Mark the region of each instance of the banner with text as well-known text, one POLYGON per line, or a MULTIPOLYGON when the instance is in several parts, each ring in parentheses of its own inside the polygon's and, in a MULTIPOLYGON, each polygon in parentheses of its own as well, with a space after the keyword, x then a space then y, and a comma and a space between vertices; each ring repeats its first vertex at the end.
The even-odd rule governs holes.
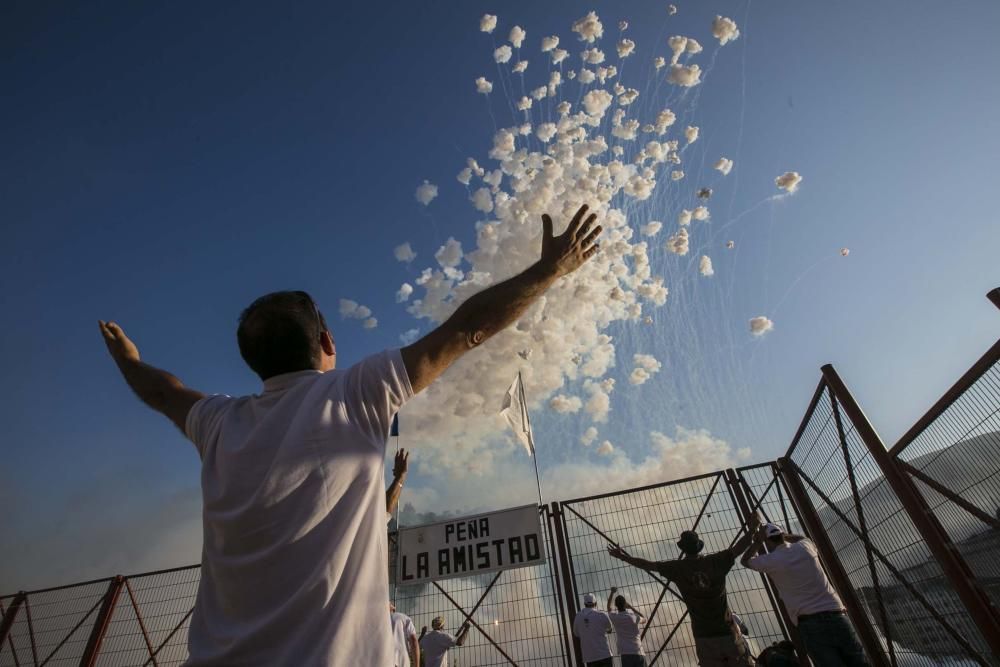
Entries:
POLYGON ((400 528, 398 535, 399 553, 397 583, 403 586, 494 571, 537 565, 545 562, 544 538, 537 505, 529 505, 490 513, 454 519, 412 528, 400 528))

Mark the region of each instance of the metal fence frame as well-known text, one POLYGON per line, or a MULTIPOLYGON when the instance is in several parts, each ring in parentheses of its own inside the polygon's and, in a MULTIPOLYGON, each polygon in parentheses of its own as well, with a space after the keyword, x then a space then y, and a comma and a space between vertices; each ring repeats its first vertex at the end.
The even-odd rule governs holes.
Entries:
MULTIPOLYGON (((557 662, 567 666, 584 664, 571 630, 586 572, 577 572, 580 553, 574 553, 575 528, 584 524, 602 544, 618 544, 610 533, 628 529, 626 523, 603 529, 582 509, 589 503, 611 499, 623 503, 661 490, 710 485, 694 495, 660 501, 663 508, 701 500, 698 511, 685 519, 696 529, 711 512, 723 512, 729 524, 715 534, 744 525, 754 511, 812 539, 874 666, 895 667, 898 661, 894 624, 916 620, 931 624, 973 660, 984 665, 1000 665, 1000 612, 985 588, 988 582, 1000 591, 1000 558, 974 568, 963 553, 955 517, 977 521, 1000 537, 1000 518, 983 507, 985 485, 1000 479, 1000 456, 988 457, 976 480, 961 489, 949 488, 929 463, 978 430, 1000 452, 1000 339, 891 448, 887 448, 832 365, 823 365, 821 379, 786 455, 775 461, 539 506, 549 557, 538 580, 548 580, 551 611, 557 634, 548 636, 562 654, 557 662), (938 568, 929 574, 950 586, 958 598, 954 610, 940 609, 906 563, 908 548, 927 548, 926 563, 938 568), (910 598, 920 618, 895 619, 885 599, 892 587, 910 598), (909 545, 888 523, 911 526, 909 545), (821 461, 809 457, 820 450, 821 461)), ((113 577, 0 597, 0 667, 74 662, 86 667, 103 664, 175 665, 186 657, 186 628, 193 611, 198 565, 113 577)), ((517 575, 498 572, 464 604, 437 581, 433 585, 443 603, 470 623, 504 661, 491 663, 517 665, 512 652, 475 618, 491 594, 517 575)), ((743 570, 736 576, 771 607, 765 613, 774 637, 788 638, 801 648, 797 634, 769 577, 743 570)), ((680 595, 667 582, 652 574, 648 577, 661 588, 643 635, 644 639, 662 609, 680 595)), ((649 664, 669 655, 686 618, 686 611, 672 621, 649 664)), ((652 536, 669 543, 677 536, 661 531, 652 536)), ((987 294, 1000 309, 1000 287, 987 294)))
MULTIPOLYGON (((707 544, 706 551, 731 547, 743 532, 751 513, 761 510, 767 516, 767 505, 775 502, 783 506, 782 513, 798 522, 794 508, 784 500, 788 495, 774 465, 767 463, 738 469, 730 469, 629 489, 588 496, 554 503, 562 549, 561 567, 567 574, 564 589, 568 619, 574 617, 584 588, 595 589, 595 582, 612 581, 632 583, 633 588, 645 584, 659 589, 648 615, 641 639, 646 640, 651 630, 656 629, 656 638, 646 646, 651 667, 669 660, 671 664, 693 664, 694 653, 688 637, 679 633, 689 625, 686 608, 678 591, 659 575, 614 562, 610 568, 594 569, 604 546, 619 546, 619 538, 642 539, 641 547, 647 551, 652 549, 663 559, 677 557, 673 544, 682 529, 701 530, 703 520, 711 516, 713 525, 701 533, 707 544), (629 522, 630 511, 663 511, 663 519, 655 524, 629 522), (658 613, 674 604, 673 615, 663 626, 658 626, 658 613), (591 561, 586 570, 581 569, 581 560, 587 556, 591 561), (753 476, 766 475, 754 489, 753 476), (581 544, 594 543, 577 549, 573 545, 574 540, 581 544), (778 495, 778 500, 768 499, 772 492, 778 495), (689 642, 677 645, 679 637, 689 642), (608 572, 617 571, 613 579, 608 572)), ((765 617, 755 619, 753 625, 764 632, 754 634, 775 641, 789 639, 797 644, 798 640, 787 614, 769 580, 761 574, 735 567, 729 576, 729 595, 746 603, 753 598, 761 608, 752 609, 749 614, 765 617)), ((577 641, 573 641, 578 664, 583 664, 577 641)))
MULTIPOLYGON (((822 366, 822 377, 786 456, 777 463, 825 562, 831 579, 842 597, 867 653, 875 665, 897 665, 893 620, 885 605, 882 574, 887 574, 965 653, 964 657, 983 664, 1000 664, 1000 614, 935 511, 948 503, 981 521, 989 529, 1000 530, 1000 521, 955 490, 905 460, 906 449, 931 428, 990 372, 1000 367, 1000 341, 996 342, 891 449, 887 448, 832 365, 822 366), (873 527, 865 513, 883 509, 886 499, 900 506, 893 512, 912 527, 943 576, 962 604, 947 616, 921 589, 925 581, 914 581, 894 560, 908 545, 888 550, 885 545, 900 538, 890 532, 882 518, 873 527), (830 539, 829 526, 849 535, 863 546, 869 585, 859 592, 843 565, 844 539, 830 539), (834 432, 842 462, 832 453, 816 465, 808 460, 820 441, 834 432), (858 592, 874 598, 875 612, 867 613, 858 592), (970 625, 955 626, 959 617, 968 617, 974 637, 967 636, 970 625), (927 501, 932 492, 942 499, 934 509, 927 501), (861 471, 868 476, 864 490, 858 482, 861 471), (807 430, 815 437, 811 443, 802 443, 807 430), (816 509, 823 509, 828 519, 825 524, 816 509), (846 480, 850 495, 843 488, 846 480), (878 487, 884 488, 879 500, 878 487)), ((974 422, 964 434, 1000 413, 1000 389, 992 379, 987 395, 978 405, 982 415, 978 423, 964 415, 963 428, 974 422)), ((940 450, 962 442, 960 434, 951 440, 939 438, 935 444, 940 450)), ((987 295, 1000 308, 1000 288, 987 295)))

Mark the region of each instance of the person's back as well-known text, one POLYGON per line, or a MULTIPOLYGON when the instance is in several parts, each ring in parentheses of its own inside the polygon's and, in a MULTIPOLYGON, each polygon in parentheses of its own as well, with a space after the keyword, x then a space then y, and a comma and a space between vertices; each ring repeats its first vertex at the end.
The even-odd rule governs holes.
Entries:
POLYGON ((608 614, 616 636, 616 641, 619 655, 643 654, 643 651, 640 638, 642 622, 640 617, 629 611, 613 611, 608 614))
POLYGON ((785 606, 812 663, 817 667, 862 667, 869 664, 839 597, 826 577, 815 545, 805 537, 797 535, 786 535, 780 527, 771 522, 761 527, 756 538, 743 555, 741 562, 747 567, 770 576, 785 606), (767 543, 768 553, 760 553, 760 547, 767 543))
POLYGON ((430 385, 455 361, 519 319, 548 288, 583 265, 599 248, 596 242, 603 230, 585 204, 557 237, 551 217, 542 215, 541 258, 523 271, 468 298, 440 325, 407 347, 372 357, 344 372, 335 372, 337 355, 334 339, 315 301, 305 291, 277 291, 258 298, 241 314, 236 336, 242 358, 266 385, 263 395, 250 397, 205 396, 173 375, 142 360, 138 347, 117 323, 97 320, 104 343, 127 384, 145 404, 165 416, 195 443, 201 456, 204 534, 201 581, 188 635, 189 665, 389 665, 393 654, 384 611, 388 590, 384 567, 387 557, 383 488, 383 462, 391 419, 406 399, 430 385))
POLYGON ((593 604, 589 601, 593 596, 588 594, 586 606, 578 612, 573 623, 573 632, 580 640, 581 651, 585 663, 590 664, 596 663, 602 665, 604 660, 610 666, 611 652, 607 634, 612 628, 610 619, 607 613, 593 608, 593 604))
MULTIPOLYGON (((189 635, 191 664, 233 663, 251 659, 269 664, 345 664, 334 650, 343 638, 364 635, 384 620, 388 586, 380 560, 372 555, 385 552, 383 468, 384 444, 392 415, 411 393, 398 350, 376 355, 345 371, 301 371, 268 378, 263 395, 238 398, 213 396, 196 403, 188 414, 187 433, 201 453, 204 508, 203 573, 189 635)), ((378 634, 350 659, 356 664, 386 664, 392 647, 378 634)))
POLYGON ((425 657, 425 667, 447 667, 449 663, 448 658, 449 649, 457 644, 456 638, 449 633, 435 629, 425 635, 420 641, 421 649, 425 657))
POLYGON ((409 650, 410 645, 416 641, 416 632, 412 620, 409 616, 392 610, 390 616, 391 638, 392 636, 394 657, 390 667, 411 667, 411 662, 409 650))
POLYGON ((726 591, 726 578, 735 561, 735 555, 729 550, 698 557, 689 557, 660 563, 659 572, 675 584, 688 608, 692 625, 692 633, 697 637, 705 637, 732 636, 733 631, 726 591))
POLYGON ((829 582, 818 559, 818 555, 814 544, 808 538, 792 543, 784 542, 770 553, 754 559, 754 568, 767 573, 773 580, 794 621, 801 614, 810 614, 827 611, 838 611, 844 607, 838 595, 829 582))

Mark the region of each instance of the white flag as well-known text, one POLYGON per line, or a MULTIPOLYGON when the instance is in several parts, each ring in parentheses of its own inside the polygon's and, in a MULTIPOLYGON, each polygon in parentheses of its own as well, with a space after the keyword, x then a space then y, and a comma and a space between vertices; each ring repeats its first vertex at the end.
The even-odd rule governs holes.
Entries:
POLYGON ((504 397, 500 413, 508 421, 515 435, 522 443, 530 456, 534 455, 535 449, 520 372, 508 389, 504 397))

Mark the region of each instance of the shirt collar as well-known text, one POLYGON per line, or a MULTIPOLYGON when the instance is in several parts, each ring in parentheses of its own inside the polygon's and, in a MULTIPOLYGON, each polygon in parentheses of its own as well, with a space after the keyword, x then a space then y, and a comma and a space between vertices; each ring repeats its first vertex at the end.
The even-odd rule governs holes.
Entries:
POLYGON ((302 370, 273 376, 263 381, 265 393, 280 391, 288 388, 307 378, 322 374, 324 372, 317 370, 302 370))

